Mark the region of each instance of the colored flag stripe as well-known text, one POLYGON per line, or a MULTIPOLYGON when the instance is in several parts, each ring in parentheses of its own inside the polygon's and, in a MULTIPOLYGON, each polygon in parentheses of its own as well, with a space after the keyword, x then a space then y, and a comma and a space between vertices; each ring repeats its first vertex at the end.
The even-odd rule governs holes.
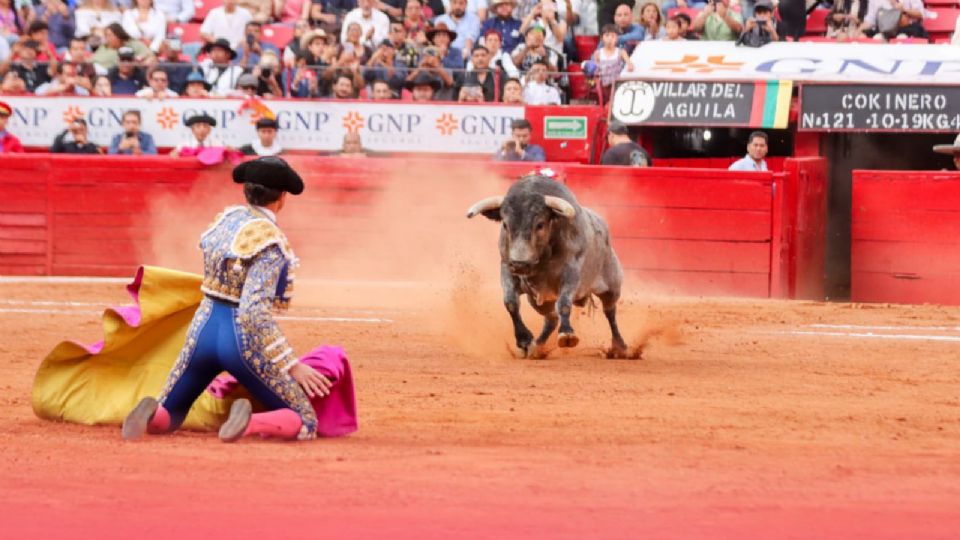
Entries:
POLYGON ((789 113, 793 86, 792 81, 780 81, 778 94, 774 124, 773 128, 782 129, 787 128, 789 119, 789 113))
POLYGON ((756 81, 753 94, 753 100, 749 122, 749 127, 756 127, 762 125, 767 84, 767 81, 756 81))

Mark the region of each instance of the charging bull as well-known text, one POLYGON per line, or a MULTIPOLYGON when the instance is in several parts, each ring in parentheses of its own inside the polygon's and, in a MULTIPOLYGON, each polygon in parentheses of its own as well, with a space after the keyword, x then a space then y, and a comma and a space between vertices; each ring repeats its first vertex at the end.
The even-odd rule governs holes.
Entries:
POLYGON ((616 319, 616 307, 620 296, 623 276, 619 261, 611 245, 608 228, 604 220, 590 209, 580 206, 572 192, 564 185, 544 176, 530 175, 512 185, 505 196, 495 196, 478 201, 467 211, 467 219, 481 214, 490 219, 502 223, 499 240, 501 260, 501 281, 504 303, 513 323, 518 354, 523 357, 543 357, 543 347, 559 323, 558 346, 564 348, 576 346, 580 341, 570 323, 572 305, 584 306, 593 294, 599 298, 612 333, 612 346, 606 352, 607 358, 624 358, 628 356, 627 346, 619 331, 616 319), (533 308, 544 317, 544 325, 536 341, 520 317, 519 294, 526 294, 533 308))

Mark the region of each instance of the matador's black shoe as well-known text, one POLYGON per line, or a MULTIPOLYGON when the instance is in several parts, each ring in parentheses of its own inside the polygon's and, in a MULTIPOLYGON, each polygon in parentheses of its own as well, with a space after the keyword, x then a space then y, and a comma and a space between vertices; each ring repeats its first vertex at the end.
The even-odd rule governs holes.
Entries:
POLYGON ((224 442, 234 442, 243 437, 249 425, 252 414, 252 406, 248 399, 242 398, 236 400, 231 406, 230 413, 227 420, 221 427, 219 433, 220 440, 224 442))

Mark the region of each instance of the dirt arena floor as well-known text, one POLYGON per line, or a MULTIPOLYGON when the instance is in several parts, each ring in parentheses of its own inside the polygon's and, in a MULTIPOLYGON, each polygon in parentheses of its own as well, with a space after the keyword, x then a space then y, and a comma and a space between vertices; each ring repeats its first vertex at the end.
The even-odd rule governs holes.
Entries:
POLYGON ((61 339, 98 340, 101 307, 126 301, 121 282, 27 283, 0 279, 0 348, 6 361, 0 363, 0 538, 956 538, 960 523, 960 308, 711 299, 629 298, 623 303, 623 327, 646 347, 642 361, 614 361, 598 358, 605 338, 601 314, 578 313, 581 347, 573 352, 555 350, 547 360, 517 360, 508 354, 509 328, 496 291, 435 290, 419 282, 312 282, 282 325, 300 352, 320 343, 342 344, 350 355, 357 381, 361 429, 350 437, 296 444, 251 440, 224 446, 212 433, 185 433, 124 444, 116 427, 57 424, 35 418, 29 402, 32 377, 42 357, 61 339))

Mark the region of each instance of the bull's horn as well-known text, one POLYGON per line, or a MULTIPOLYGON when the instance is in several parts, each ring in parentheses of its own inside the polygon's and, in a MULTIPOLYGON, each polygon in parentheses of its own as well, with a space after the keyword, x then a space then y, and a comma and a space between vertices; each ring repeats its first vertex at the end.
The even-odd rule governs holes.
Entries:
POLYGON ((576 212, 575 208, 568 202, 562 198, 546 195, 544 197, 546 206, 547 206, 563 216, 568 218, 572 218, 575 216, 576 212))
POLYGON ((493 196, 480 200, 469 208, 466 217, 471 218, 481 213, 491 210, 499 209, 501 206, 505 196, 493 196))

